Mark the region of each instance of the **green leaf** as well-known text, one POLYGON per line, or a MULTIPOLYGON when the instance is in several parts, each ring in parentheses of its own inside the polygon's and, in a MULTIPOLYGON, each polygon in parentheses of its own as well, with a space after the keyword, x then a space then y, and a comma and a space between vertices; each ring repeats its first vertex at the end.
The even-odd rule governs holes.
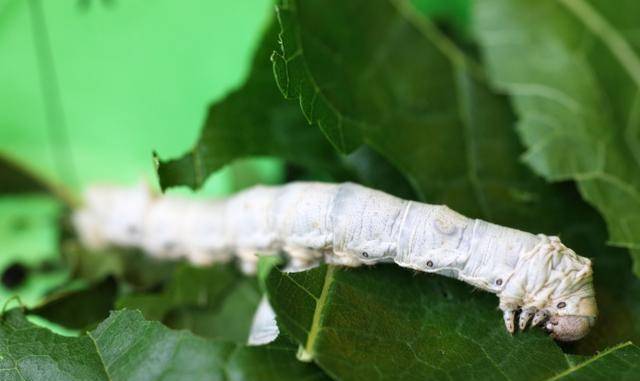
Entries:
POLYGON ((44 186, 40 183, 38 179, 27 173, 23 169, 18 167, 15 163, 11 162, 1 155, 0 156, 0 195, 5 194, 11 194, 31 192, 41 192, 45 190, 44 186))
POLYGON ((260 299, 260 293, 255 279, 248 278, 239 273, 234 264, 227 264, 208 267, 195 267, 184 265, 178 267, 164 290, 159 293, 140 293, 123 296, 117 302, 117 308, 140 309, 147 319, 162 321, 172 328, 188 329, 201 336, 220 338, 240 342, 246 342, 254 314, 260 299))
POLYGON ((84 329, 93 328, 99 322, 105 319, 113 308, 117 293, 117 285, 114 278, 110 277, 99 283, 74 290, 57 293, 47 298, 43 303, 36 307, 27 311, 31 314, 34 314, 42 317, 54 323, 73 329, 84 329))
MULTIPOLYGON (((344 269, 336 267, 325 266, 301 273, 285 273, 274 269, 267 278, 268 295, 281 327, 300 343, 309 359, 314 359, 329 375, 342 380, 392 379, 495 379, 542 380, 573 372, 573 364, 552 341, 539 331, 510 336, 504 329, 502 319, 495 311, 495 298, 485 293, 473 293, 471 288, 454 280, 423 274, 413 275, 394 266, 378 266, 374 268, 344 269)), ((618 366, 618 362, 604 358, 587 360, 597 369, 618 366)), ((621 373, 632 373, 637 364, 631 363, 614 370, 621 373)), ((610 352, 623 357, 623 352, 617 349, 610 352)), ((585 362, 575 368, 585 367, 585 362)))
POLYGON ((540 174, 552 181, 572 179, 577 181, 582 196, 599 210, 607 221, 611 244, 630 248, 635 259, 635 272, 640 276, 640 45, 631 39, 631 28, 636 28, 640 20, 640 2, 632 0, 614 2, 578 0, 492 0, 476 2, 477 32, 487 60, 491 79, 496 85, 510 94, 519 117, 518 131, 527 148, 524 160, 540 174))
POLYGON ((345 157, 345 163, 353 172, 353 176, 349 180, 407 199, 416 199, 416 193, 412 185, 402 173, 384 157, 372 149, 368 146, 364 145, 349 155, 345 157))
POLYGON ((294 347, 282 340, 265 347, 247 347, 236 344, 199 338, 185 331, 173 331, 156 322, 144 320, 139 312, 129 311, 116 311, 92 332, 77 338, 64 337, 30 324, 18 310, 12 310, 6 314, 0 322, 0 351, 3 380, 86 380, 90 381, 109 380, 234 380, 299 380, 305 378, 322 380, 326 378, 317 367, 296 361, 294 347))
MULTIPOLYGON (((515 121, 506 99, 492 93, 481 81, 475 80, 473 66, 459 50, 424 18, 402 2, 332 2, 307 0, 282 2, 278 10, 282 29, 282 51, 275 54, 275 74, 286 96, 297 98, 305 115, 315 121, 319 128, 326 129, 332 116, 324 114, 326 107, 317 107, 318 102, 331 101, 331 109, 352 120, 356 120, 364 141, 390 160, 404 173, 424 200, 430 203, 443 203, 470 216, 529 231, 557 235, 580 254, 594 259, 595 283, 601 312, 599 321, 591 335, 570 347, 577 352, 588 355, 626 340, 640 340, 640 309, 636 301, 640 296, 640 282, 632 277, 625 256, 615 255, 621 250, 604 246, 606 236, 605 227, 597 214, 584 204, 571 185, 548 185, 517 160, 523 150, 512 127, 515 121)), ((294 305, 280 311, 278 318, 298 311, 294 305)), ((473 309, 459 303, 457 314, 466 314, 473 309)), ((349 127, 337 123, 326 134, 349 127)), ((419 310, 419 300, 407 301, 419 310)), ((387 333, 381 331, 377 336, 381 341, 387 333)), ((495 309, 495 301, 483 308, 495 309)))
POLYGON ((169 310, 182 305, 198 305, 207 306, 217 303, 227 290, 231 288, 240 277, 239 273, 230 265, 222 265, 202 268, 198 268, 187 265, 180 265, 177 269, 163 292, 154 294, 132 294, 122 297, 118 302, 118 308, 141 309, 147 319, 160 320, 169 310))
POLYGON ((439 0, 410 0, 416 9, 427 15, 435 21, 445 23, 447 28, 452 27, 454 32, 458 35, 468 35, 470 31, 471 5, 471 0, 449 0, 445 1, 439 0))
POLYGON ((341 149, 354 148, 364 142, 385 157, 406 176, 420 198, 431 203, 444 203, 467 215, 527 230, 542 232, 557 231, 557 225, 550 216, 559 215, 558 206, 546 200, 546 194, 554 192, 515 159, 521 153, 521 147, 510 127, 515 120, 506 99, 493 93, 474 78, 475 72, 459 50, 425 18, 404 3, 393 1, 371 2, 364 1, 346 2, 303 1, 285 1, 277 8, 281 29, 282 50, 273 55, 275 75, 285 96, 298 99, 305 116, 323 130, 335 146, 341 149), (349 27, 335 28, 335 24, 349 27))
POLYGON ((252 156, 276 156, 305 167, 318 169, 339 177, 344 177, 346 173, 336 154, 317 129, 307 126, 296 105, 282 99, 275 84, 269 57, 276 42, 277 27, 273 25, 266 31, 261 45, 255 55, 251 71, 245 84, 222 100, 211 105, 199 139, 194 148, 179 159, 167 161, 159 161, 158 172, 162 189, 178 185, 187 185, 193 188, 199 188, 210 174, 237 159, 252 156))
POLYGON ((174 309, 167 314, 163 321, 168 326, 175 329, 187 329, 200 336, 220 339, 242 343, 247 342, 255 313, 259 303, 261 295, 257 288, 254 280, 245 279, 226 292, 215 306, 206 307, 183 306, 174 309))
POLYGON ((54 381, 63 380, 104 380, 108 378, 100 356, 90 337, 84 336, 77 338, 57 335, 47 329, 36 326, 29 322, 17 308, 2 315, 0 322, 0 359, 1 367, 0 374, 4 380, 50 380, 54 381))
MULTIPOLYGON (((324 130, 333 117, 354 120, 364 137, 352 145, 365 142, 398 166, 428 203, 443 203, 468 215, 529 231, 557 235, 582 255, 593 258, 601 317, 592 334, 586 340, 566 346, 575 352, 588 355, 626 340, 640 340, 640 311, 635 301, 640 295, 640 283, 630 275, 628 263, 614 253, 619 250, 605 247, 604 227, 597 215, 582 203, 571 185, 551 186, 535 176, 517 160, 523 150, 511 125, 516 122, 505 99, 492 93, 477 77, 476 68, 451 41, 438 32, 430 22, 405 3, 393 1, 377 3, 375 8, 362 3, 330 3, 309 0, 281 2, 278 12, 282 30, 282 51, 275 53, 274 65, 276 76, 286 97, 297 98, 304 114, 324 130), (330 102, 331 107, 317 107, 322 102, 330 102), (335 113, 325 115, 328 108, 335 113)), ((495 300, 478 309, 469 299, 462 299, 448 319, 484 308, 494 314, 495 300)), ((416 309, 423 308, 408 288, 402 291, 398 290, 397 298, 407 297, 407 304, 416 309)), ((289 315, 301 311, 293 303, 276 311, 281 322, 289 315)), ((387 341, 387 331, 375 332, 364 330, 374 340, 387 341)), ((336 341, 344 343, 354 339, 348 333, 335 333, 336 341)), ((449 343, 437 343, 449 361, 456 355, 446 351, 449 343)), ((326 134, 353 126, 335 123, 326 134)), ((365 362, 377 364, 379 359, 373 353, 365 362)), ((503 329, 501 320, 495 318, 496 329, 503 329)), ((334 348, 327 348, 321 355, 330 356, 334 348)), ((394 351, 384 351, 399 362, 394 351)), ((404 345, 415 342, 410 337, 404 345)), ((496 345, 510 345, 507 340, 496 345)), ((333 144, 342 147, 338 138, 333 144)), ((447 326, 442 332, 455 329, 447 326)), ((394 282, 379 280, 386 285, 394 282)))
POLYGON ((576 365, 569 368, 563 372, 554 376, 550 380, 561 380, 566 381, 570 380, 583 381, 614 380, 626 380, 631 381, 637 379, 640 372, 640 347, 636 346, 631 343, 624 343, 603 352, 585 361, 580 362, 576 365))
POLYGON ((150 256, 139 250, 123 248, 108 248, 103 250, 91 251, 81 246, 77 240, 72 240, 63 247, 66 261, 71 268, 74 277, 95 282, 99 281, 108 276, 114 275, 119 281, 124 282, 135 290, 144 290, 154 287, 170 278, 179 262, 168 260, 161 260, 150 256))

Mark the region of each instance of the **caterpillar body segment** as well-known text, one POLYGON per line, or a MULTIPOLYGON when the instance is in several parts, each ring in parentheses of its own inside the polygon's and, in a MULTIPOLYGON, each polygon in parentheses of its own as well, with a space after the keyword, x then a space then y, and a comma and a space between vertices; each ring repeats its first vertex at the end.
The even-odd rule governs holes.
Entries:
POLYGON ((143 239, 143 229, 147 223, 146 219, 155 198, 146 184, 141 183, 134 187, 127 188, 112 186, 95 186, 88 189, 84 195, 85 208, 75 211, 73 218, 74 226, 83 244, 90 249, 100 249, 110 245, 125 247, 140 247, 143 239))
POLYGON ((393 261, 397 253, 399 235, 402 229, 404 213, 410 202, 391 196, 382 192, 366 188, 355 184, 347 183, 338 186, 331 210, 330 219, 333 232, 332 249, 334 256, 343 258, 354 265, 393 261))
POLYGON ((258 186, 239 193, 225 200, 202 200, 153 195, 145 185, 127 189, 106 187, 89 189, 84 207, 75 213, 74 221, 81 240, 91 247, 110 245, 139 247, 153 256, 164 258, 184 257, 197 264, 228 261, 235 257, 244 272, 255 273, 257 254, 285 253, 289 259, 289 269, 303 269, 323 261, 330 264, 349 266, 370 265, 381 262, 394 262, 400 266, 455 278, 498 295, 507 330, 525 329, 532 319, 532 325, 542 324, 557 340, 576 340, 586 335, 595 321, 597 310, 592 283, 591 263, 562 244, 557 237, 537 235, 463 216, 445 206, 408 201, 352 183, 336 184, 308 182, 297 182, 279 186, 258 186), (516 323, 516 313, 521 312, 516 323))

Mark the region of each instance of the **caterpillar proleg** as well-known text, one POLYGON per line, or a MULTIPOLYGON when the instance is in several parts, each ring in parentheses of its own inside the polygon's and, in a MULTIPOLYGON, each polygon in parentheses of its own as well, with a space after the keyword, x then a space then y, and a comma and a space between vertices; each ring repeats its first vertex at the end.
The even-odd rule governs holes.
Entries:
POLYGON ((74 213, 74 223, 83 244, 95 248, 111 245, 138 247, 155 257, 186 258, 196 264, 230 261, 235 256, 244 272, 255 273, 257 253, 276 254, 282 251, 289 257, 291 269, 300 269, 312 266, 322 260, 329 264, 348 266, 370 265, 381 262, 390 262, 406 268, 452 277, 497 295, 507 330, 513 333, 516 328, 516 312, 520 311, 518 325, 521 330, 542 323, 555 339, 563 341, 577 340, 586 335, 595 322, 597 310, 592 282, 591 262, 563 245, 557 237, 533 234, 466 217, 444 206, 405 200, 352 183, 335 184, 308 182, 297 182, 279 186, 256 186, 224 200, 201 200, 154 195, 144 184, 133 188, 96 187, 87 191, 84 207, 74 213))

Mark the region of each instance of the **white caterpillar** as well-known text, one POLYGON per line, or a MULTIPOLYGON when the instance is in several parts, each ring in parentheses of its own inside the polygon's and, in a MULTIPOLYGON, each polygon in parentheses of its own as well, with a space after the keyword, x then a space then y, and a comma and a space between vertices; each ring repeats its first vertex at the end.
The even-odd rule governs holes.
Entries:
POLYGON ((350 266, 369 265, 381 262, 394 262, 400 266, 455 278, 498 295, 508 332, 514 332, 516 313, 520 309, 519 327, 524 330, 533 316, 532 327, 546 321, 545 327, 556 340, 571 341, 584 337, 595 322, 597 310, 592 282, 591 262, 563 245, 558 238, 532 234, 465 217, 444 206, 408 201, 351 183, 338 184, 299 182, 277 187, 257 186, 225 200, 210 201, 153 195, 144 184, 134 188, 95 187, 87 192, 84 207, 75 213, 74 222, 83 243, 93 248, 115 245, 141 248, 153 256, 164 258, 184 257, 197 264, 228 261, 235 256, 246 273, 255 272, 257 254, 286 253, 293 268, 306 268, 322 260, 330 264, 350 266))

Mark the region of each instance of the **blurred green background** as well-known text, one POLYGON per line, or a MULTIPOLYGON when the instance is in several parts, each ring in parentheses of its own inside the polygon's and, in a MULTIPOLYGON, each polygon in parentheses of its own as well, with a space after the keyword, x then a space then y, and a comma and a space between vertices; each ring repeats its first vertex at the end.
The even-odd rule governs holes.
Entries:
MULTIPOLYGON (((196 141, 209 104, 241 84, 247 73, 253 52, 273 13, 271 0, 214 1, 196 0, 187 3, 168 0, 152 1, 51 1, 0 0, 0 161, 32 174, 39 181, 76 200, 83 187, 96 182, 129 184, 144 179, 155 186, 157 182, 152 157, 153 150, 165 159, 177 156, 188 150, 196 141)), ((51 196, 5 194, 0 199, 0 274, 26 279, 15 287, 0 286, 0 306, 12 295, 18 294, 25 305, 34 305, 51 289, 68 279, 68 269, 59 264, 60 221, 63 205, 51 196), (6 273, 7 268, 18 264, 27 274, 6 273), (43 271, 42 262, 50 265, 43 271)), ((210 195, 225 194, 247 185, 246 181, 278 181, 282 175, 282 162, 267 158, 247 160, 230 165, 211 177, 200 193, 210 195)), ((184 188, 171 192, 188 192, 184 188)))
MULTIPOLYGON (((247 0, 228 2, 196 0, 186 3, 164 0, 151 2, 137 1, 42 1, 0 0, 0 153, 38 176, 76 191, 87 183, 108 181, 130 183, 144 177, 155 182, 151 153, 154 149, 163 157, 172 157, 183 153, 195 142, 208 105, 241 83, 247 72, 253 50, 272 13, 272 3, 268 0, 247 0)), ((229 188, 229 175, 221 174, 207 185, 207 192, 223 192, 229 188)))

